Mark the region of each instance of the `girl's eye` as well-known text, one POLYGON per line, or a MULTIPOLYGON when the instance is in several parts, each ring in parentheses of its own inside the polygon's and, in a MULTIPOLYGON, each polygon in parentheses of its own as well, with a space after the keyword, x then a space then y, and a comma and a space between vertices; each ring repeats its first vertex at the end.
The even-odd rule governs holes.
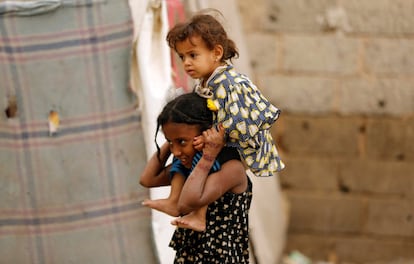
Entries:
POLYGON ((185 145, 186 143, 186 141, 184 140, 180 140, 179 144, 181 145, 185 145))
POLYGON ((194 59, 197 55, 197 54, 192 53, 191 55, 190 53, 190 57, 194 59))
POLYGON ((180 60, 183 61, 184 57, 181 55, 179 55, 180 60))

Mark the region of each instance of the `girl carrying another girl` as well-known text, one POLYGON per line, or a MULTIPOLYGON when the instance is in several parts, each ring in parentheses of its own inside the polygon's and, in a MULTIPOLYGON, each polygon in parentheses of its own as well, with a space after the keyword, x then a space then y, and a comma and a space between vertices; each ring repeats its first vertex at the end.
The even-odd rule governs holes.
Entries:
POLYGON ((162 145, 150 159, 140 177, 140 184, 146 187, 155 187, 171 185, 177 180, 183 186, 175 205, 178 214, 189 216, 201 208, 205 208, 206 215, 202 217, 205 222, 204 232, 198 232, 190 228, 176 228, 169 246, 176 250, 175 263, 207 263, 211 264, 234 263, 242 264, 249 262, 248 214, 252 197, 252 185, 246 173, 245 168, 235 148, 224 147, 224 127, 211 127, 213 119, 213 113, 208 109, 206 100, 194 93, 188 93, 177 97, 166 105, 157 119, 157 134, 160 127, 167 141, 162 145), (195 138, 203 137, 204 144, 201 152, 195 149, 193 142, 195 138), (172 164, 166 165, 168 158, 172 153, 174 157, 172 164), (220 166, 219 170, 215 170, 213 166, 220 166))
MULTIPOLYGON (((167 42, 180 58, 187 74, 197 81, 193 91, 207 100, 208 106, 213 113, 213 121, 215 125, 221 124, 225 131, 224 137, 227 146, 236 148, 241 156, 244 163, 258 177, 272 176, 284 168, 269 129, 279 117, 280 110, 270 103, 248 77, 237 72, 230 61, 239 55, 235 43, 228 36, 222 25, 214 16, 204 11, 193 16, 186 22, 175 25, 169 32, 167 36, 167 42)), ((177 210, 173 209, 183 182, 176 185, 172 183, 171 193, 169 199, 147 200, 142 203, 147 206, 167 213, 173 216, 177 216, 177 210)), ((192 224, 193 222, 202 223, 204 218, 201 210, 198 214, 177 218, 171 222, 182 227, 192 228, 198 231, 203 231, 203 224, 192 224), (198 220, 194 220, 194 215, 198 215, 198 220)), ((195 149, 203 148, 203 138, 199 137, 194 140, 195 149)))

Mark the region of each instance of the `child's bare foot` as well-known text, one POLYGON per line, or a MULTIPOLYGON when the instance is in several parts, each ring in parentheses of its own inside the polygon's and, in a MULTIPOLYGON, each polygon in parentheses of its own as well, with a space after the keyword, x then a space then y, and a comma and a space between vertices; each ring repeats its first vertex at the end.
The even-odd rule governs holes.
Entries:
POLYGON ((178 215, 179 217, 179 212, 177 208, 176 203, 168 199, 159 199, 155 200, 145 199, 142 203, 142 205, 146 206, 151 208, 165 213, 171 216, 177 217, 178 215))
POLYGON ((206 229, 206 225, 204 217, 203 219, 198 218, 195 214, 191 213, 181 217, 172 220, 170 224, 175 225, 181 228, 185 228, 195 230, 193 231, 204 232, 206 229))

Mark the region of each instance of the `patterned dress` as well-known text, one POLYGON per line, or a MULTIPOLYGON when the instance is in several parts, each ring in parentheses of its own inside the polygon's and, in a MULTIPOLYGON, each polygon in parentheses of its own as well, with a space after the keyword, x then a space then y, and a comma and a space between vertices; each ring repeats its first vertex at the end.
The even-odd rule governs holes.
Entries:
POLYGON ((214 115, 215 123, 222 123, 228 136, 228 146, 237 147, 240 153, 247 165, 256 176, 271 176, 285 167, 281 160, 270 132, 271 125, 279 118, 280 110, 270 103, 250 80, 247 76, 237 73, 232 65, 227 64, 223 66, 218 67, 206 83, 206 87, 202 87, 200 83, 196 84, 195 92, 204 97, 210 98, 217 110, 216 114, 214 115))
MULTIPOLYGON (((248 218, 248 214, 252 197, 252 183, 248 178, 248 186, 245 192, 238 194, 228 192, 208 206, 206 218, 206 230, 203 232, 198 232, 190 229, 176 228, 171 241, 170 245, 176 252, 174 264, 186 264, 190 263, 203 264, 229 264, 233 263, 242 264, 249 263, 249 259, 248 218)), ((219 156, 220 164, 224 163, 219 156)), ((226 159, 232 159, 227 156, 226 159)))

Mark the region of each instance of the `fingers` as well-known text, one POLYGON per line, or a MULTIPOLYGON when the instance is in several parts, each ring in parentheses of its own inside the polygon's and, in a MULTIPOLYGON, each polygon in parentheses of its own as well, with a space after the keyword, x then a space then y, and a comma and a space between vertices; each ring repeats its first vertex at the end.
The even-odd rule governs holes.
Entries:
POLYGON ((223 123, 219 123, 219 124, 214 125, 210 128, 204 131, 203 134, 213 134, 217 132, 224 135, 225 131, 225 129, 223 125, 221 124, 223 123))
POLYGON ((222 148, 225 144, 224 138, 225 132, 225 130, 222 124, 218 124, 217 126, 213 126, 213 127, 203 132, 204 141, 204 145, 203 152, 211 154, 218 154, 218 153, 222 148))
POLYGON ((203 135, 206 137, 220 136, 220 139, 221 137, 224 141, 225 131, 225 129, 221 122, 220 124, 215 125, 211 128, 203 132, 203 135))
POLYGON ((201 151, 203 149, 204 145, 204 143, 203 136, 199 136, 195 137, 193 141, 193 145, 196 150, 201 151))
POLYGON ((194 145, 200 144, 203 143, 203 136, 201 135, 199 136, 194 137, 193 144, 194 145))
POLYGON ((204 147, 204 143, 200 143, 202 144, 193 144, 194 148, 198 151, 202 151, 203 147, 204 147))
POLYGON ((222 123, 219 123, 217 127, 218 130, 217 130, 222 137, 223 135, 223 139, 225 134, 225 129, 222 123))

